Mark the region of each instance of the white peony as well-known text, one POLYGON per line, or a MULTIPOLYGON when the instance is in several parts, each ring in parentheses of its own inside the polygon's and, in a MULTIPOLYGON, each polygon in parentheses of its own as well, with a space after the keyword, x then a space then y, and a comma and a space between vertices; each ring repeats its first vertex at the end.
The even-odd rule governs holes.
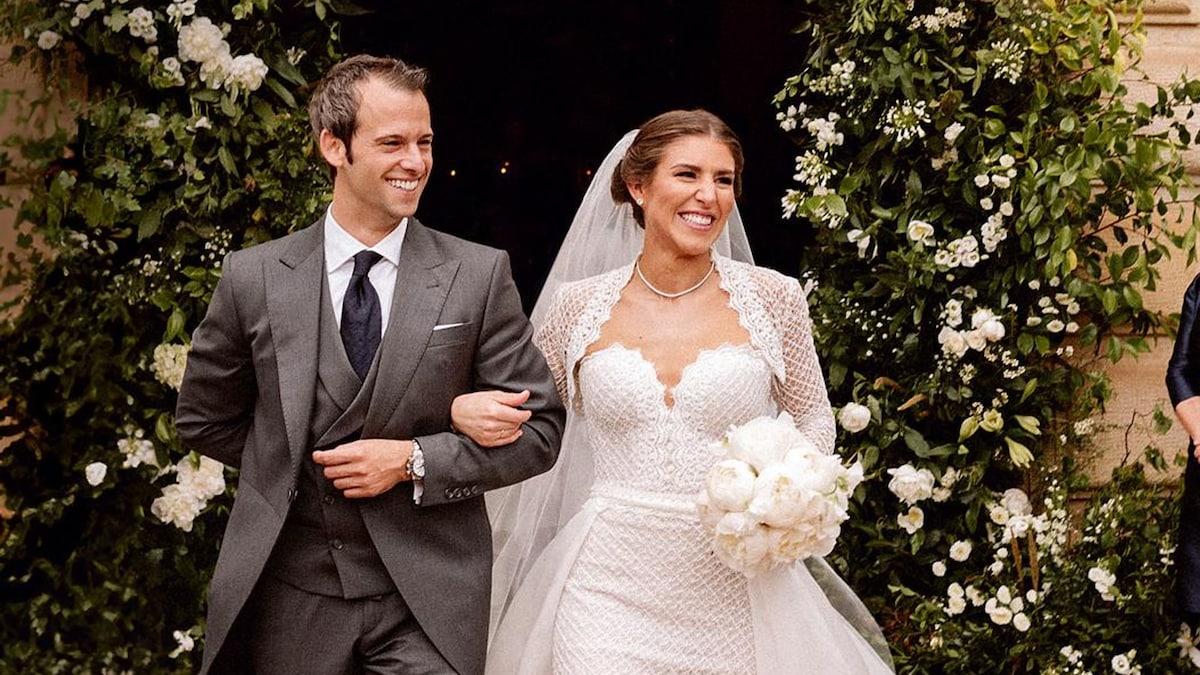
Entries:
POLYGON ((218 58, 223 55, 229 56, 229 45, 225 40, 222 30, 206 17, 198 17, 180 29, 178 39, 178 55, 181 60, 187 62, 195 62, 203 64, 218 58))
POLYGON ((910 464, 905 464, 897 468, 888 469, 887 473, 892 476, 887 488, 904 503, 911 506, 931 496, 934 484, 933 474, 927 469, 917 469, 910 464))
POLYGON ((754 523, 753 519, 742 513, 729 513, 718 524, 714 535, 713 546, 714 552, 723 564, 749 577, 766 570, 770 565, 770 541, 767 527, 754 523))
POLYGON ((756 477, 754 470, 746 462, 736 459, 727 459, 719 462, 713 466, 708 475, 707 490, 711 507, 728 512, 745 510, 753 497, 756 477))
POLYGON ((845 430, 851 433, 856 433, 865 429, 871 422, 872 418, 870 409, 863 405, 853 402, 849 402, 839 412, 837 417, 838 421, 845 430))
POLYGON ((252 54, 234 57, 228 67, 227 81, 233 88, 248 91, 254 91, 261 87, 269 70, 265 63, 258 57, 252 54))
POLYGON ((108 467, 104 462, 94 462, 87 465, 84 470, 85 478, 89 485, 98 486, 103 482, 106 476, 108 467))
POLYGON ((797 429, 791 416, 786 413, 782 413, 776 418, 761 416, 739 426, 731 428, 725 438, 728 456, 742 461, 759 471, 771 464, 783 460, 788 451, 796 447, 812 447, 812 443, 797 429))
POLYGON ((760 522, 775 528, 791 528, 800 518, 809 514, 812 509, 809 503, 820 496, 805 486, 805 477, 797 463, 776 463, 767 468, 754 480, 753 495, 746 510, 748 514, 760 522))

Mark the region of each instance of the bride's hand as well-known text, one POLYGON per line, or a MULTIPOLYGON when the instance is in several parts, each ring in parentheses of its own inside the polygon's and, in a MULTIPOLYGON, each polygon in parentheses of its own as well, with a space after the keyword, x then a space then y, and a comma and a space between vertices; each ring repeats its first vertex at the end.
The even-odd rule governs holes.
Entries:
POLYGON ((514 442, 523 434, 521 425, 531 417, 532 412, 518 408, 528 400, 531 393, 527 390, 514 393, 492 390, 461 395, 455 398, 451 406, 452 427, 483 447, 498 447, 514 442))

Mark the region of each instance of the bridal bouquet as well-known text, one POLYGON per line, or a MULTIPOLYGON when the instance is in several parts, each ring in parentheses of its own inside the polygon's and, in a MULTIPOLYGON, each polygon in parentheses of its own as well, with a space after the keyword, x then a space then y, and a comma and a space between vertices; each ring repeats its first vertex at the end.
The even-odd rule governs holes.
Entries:
POLYGON ((859 462, 846 467, 837 456, 823 453, 796 427, 790 415, 785 412, 776 417, 762 416, 731 428, 719 445, 728 456, 710 469, 705 488, 697 498, 701 523, 713 536, 713 551, 724 564, 748 577, 799 559, 827 555, 833 548, 846 517, 849 497, 864 476, 859 462))

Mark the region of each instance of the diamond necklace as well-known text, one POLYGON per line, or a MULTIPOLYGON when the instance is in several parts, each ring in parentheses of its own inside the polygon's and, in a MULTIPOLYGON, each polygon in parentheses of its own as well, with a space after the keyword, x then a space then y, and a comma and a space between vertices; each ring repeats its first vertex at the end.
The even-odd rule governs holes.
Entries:
POLYGON ((635 262, 635 271, 642 282, 650 291, 659 296, 666 299, 676 299, 697 290, 705 284, 714 272, 715 268, 715 260, 710 262, 710 268, 700 280, 694 285, 681 291, 673 293, 664 292, 651 284, 643 273, 640 268, 640 256, 635 262))

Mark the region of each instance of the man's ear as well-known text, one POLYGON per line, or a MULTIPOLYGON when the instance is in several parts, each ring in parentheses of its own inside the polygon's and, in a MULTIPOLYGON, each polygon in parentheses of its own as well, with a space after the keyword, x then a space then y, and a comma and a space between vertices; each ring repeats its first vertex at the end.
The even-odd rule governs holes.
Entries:
POLYGON ((347 164, 347 149, 345 143, 334 135, 329 129, 323 129, 320 134, 318 140, 318 146, 321 153, 327 162, 335 168, 339 168, 347 164))

